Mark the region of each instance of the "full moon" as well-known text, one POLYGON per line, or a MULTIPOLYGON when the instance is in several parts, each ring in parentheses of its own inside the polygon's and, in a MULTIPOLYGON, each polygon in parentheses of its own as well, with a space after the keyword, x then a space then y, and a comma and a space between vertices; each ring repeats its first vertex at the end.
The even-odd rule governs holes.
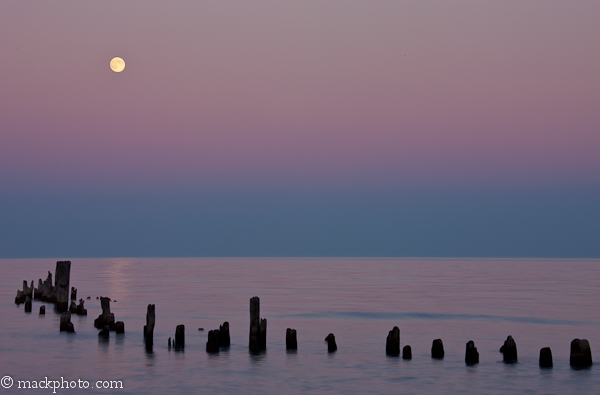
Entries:
POLYGON ((123 71, 125 67, 125 63, 123 59, 119 57, 114 57, 110 62, 110 66, 111 70, 118 73, 123 71))

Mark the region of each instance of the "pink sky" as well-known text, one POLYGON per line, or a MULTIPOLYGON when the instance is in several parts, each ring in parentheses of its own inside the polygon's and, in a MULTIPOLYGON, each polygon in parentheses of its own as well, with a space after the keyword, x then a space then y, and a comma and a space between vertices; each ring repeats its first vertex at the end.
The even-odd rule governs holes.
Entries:
POLYGON ((64 1, 37 3, 7 1, 0 4, 1 65, 0 96, 0 183, 8 190, 34 192, 63 189, 74 190, 164 189, 189 190, 226 188, 403 188, 449 186, 598 185, 600 180, 600 2, 594 1, 461 1, 399 2, 395 1, 211 2, 94 2, 64 1), (114 55, 125 58, 125 72, 116 75, 107 66, 114 55))

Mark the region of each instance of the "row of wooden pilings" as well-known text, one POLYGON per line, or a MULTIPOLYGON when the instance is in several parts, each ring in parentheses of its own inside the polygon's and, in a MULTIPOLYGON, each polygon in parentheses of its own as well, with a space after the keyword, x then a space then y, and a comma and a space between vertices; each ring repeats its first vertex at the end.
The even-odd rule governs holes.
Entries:
MULTIPOLYGON (((260 317, 260 299, 257 296, 250 298, 249 352, 258 353, 266 349, 267 320, 260 317)), ((592 365, 591 347, 586 339, 575 339, 571 342, 570 365, 575 368, 585 368, 592 365)), ((230 347, 229 323, 225 322, 217 329, 209 331, 206 346, 207 353, 218 353, 221 348, 230 347)), ((401 354, 400 349, 400 330, 396 325, 388 334, 386 341, 386 355, 400 357, 408 360, 412 359, 412 348, 408 345, 404 346, 401 354)), ((151 304, 147 307, 146 323, 144 330, 145 343, 148 351, 152 351, 153 339, 153 332, 155 320, 155 306, 151 304)), ((518 362, 516 341, 509 335, 499 351, 503 354, 503 362, 510 364, 518 362)), ((174 340, 168 338, 168 345, 169 349, 173 348, 177 351, 183 351, 185 343, 185 325, 177 325, 174 340)), ((479 363, 479 353, 472 340, 466 343, 465 360, 466 365, 474 365, 479 363)), ((549 347, 540 349, 539 364, 540 368, 553 368, 552 352, 549 347)), ((431 357, 435 359, 443 359, 445 354, 442 339, 435 339, 432 344, 431 351, 431 357)), ((286 350, 297 350, 297 338, 295 329, 286 328, 286 350)), ((338 350, 334 334, 330 333, 325 339, 329 353, 338 350)))

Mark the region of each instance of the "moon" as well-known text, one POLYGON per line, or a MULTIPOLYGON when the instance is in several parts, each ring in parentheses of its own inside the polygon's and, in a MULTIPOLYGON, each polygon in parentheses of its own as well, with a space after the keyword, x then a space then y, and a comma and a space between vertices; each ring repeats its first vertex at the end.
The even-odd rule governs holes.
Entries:
POLYGON ((125 63, 123 59, 119 57, 114 57, 110 62, 110 66, 111 70, 117 73, 119 73, 123 71, 125 67, 125 63))

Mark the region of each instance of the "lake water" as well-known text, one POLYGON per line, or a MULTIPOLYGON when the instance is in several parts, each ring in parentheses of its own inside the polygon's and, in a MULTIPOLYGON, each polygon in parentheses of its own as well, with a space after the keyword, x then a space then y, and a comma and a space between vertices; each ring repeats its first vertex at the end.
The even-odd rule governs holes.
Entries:
POLYGON ((72 316, 76 334, 59 333, 59 315, 48 305, 46 316, 38 316, 40 302, 34 300, 32 314, 14 304, 14 296, 24 280, 45 279, 49 269, 54 274, 56 259, 0 259, 1 276, 0 281, 0 376, 12 376, 15 385, 2 393, 52 393, 53 389, 17 389, 17 380, 84 380, 91 383, 89 389, 57 389, 55 393, 138 393, 151 394, 224 393, 378 393, 433 394, 475 393, 480 394, 523 393, 543 394, 598 393, 600 378, 598 366, 577 371, 569 367, 570 342, 575 338, 588 338, 594 359, 600 356, 600 260, 468 259, 372 259, 324 258, 303 259, 269 258, 230 259, 220 258, 114 258, 110 259, 72 259, 70 285, 78 288, 78 298, 86 298, 87 317, 72 316), (257 356, 248 353, 249 297, 260 296, 261 317, 268 318, 267 351, 257 356), (110 334, 108 342, 100 341, 92 322, 101 312, 98 296, 109 296, 115 319, 125 321, 125 335, 110 334), (205 352, 208 329, 217 329, 225 320, 230 322, 231 348, 213 356, 205 352), (395 325, 401 329, 401 347, 411 344, 413 356, 411 361, 385 355, 386 335, 395 325), (156 304, 156 322, 153 353, 146 353, 142 333, 148 303, 156 304), (518 348, 519 364, 504 365, 499 349, 508 335, 513 335, 518 348), (186 325, 185 352, 170 351, 166 345, 178 324, 186 325), (479 365, 464 365, 465 343, 473 339, 481 357, 479 365), (287 327, 298 330, 298 352, 285 352, 285 333, 287 327), (538 368, 539 350, 551 346, 554 362, 554 369, 538 368), (432 340, 442 338, 446 354, 444 360, 432 360, 430 352, 432 340), (98 381, 122 381, 123 389, 90 389, 98 381), (329 354, 324 339, 330 332, 335 334, 339 351, 329 354))

